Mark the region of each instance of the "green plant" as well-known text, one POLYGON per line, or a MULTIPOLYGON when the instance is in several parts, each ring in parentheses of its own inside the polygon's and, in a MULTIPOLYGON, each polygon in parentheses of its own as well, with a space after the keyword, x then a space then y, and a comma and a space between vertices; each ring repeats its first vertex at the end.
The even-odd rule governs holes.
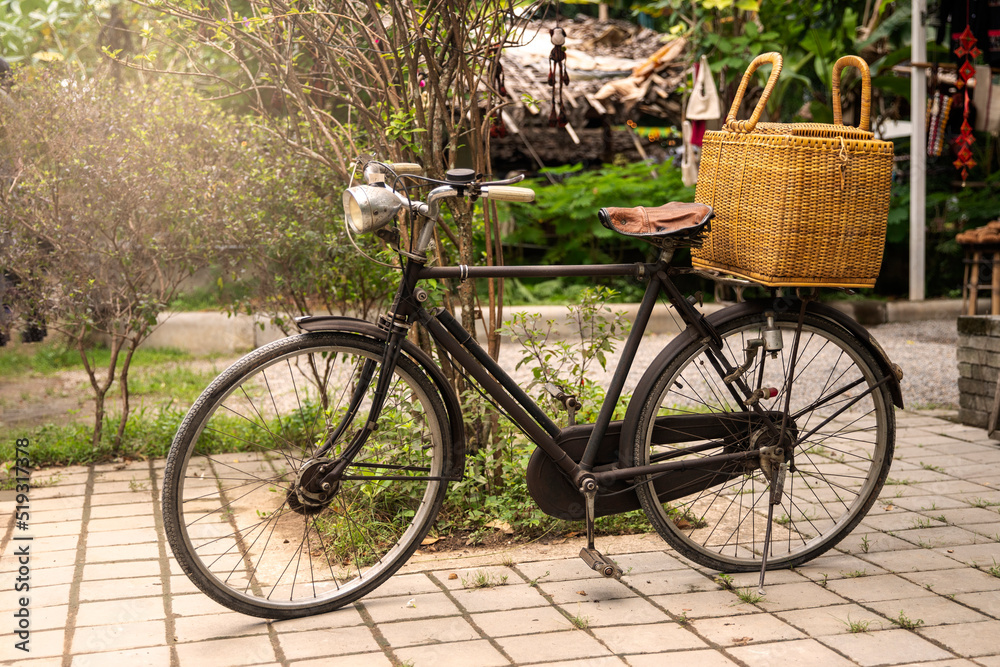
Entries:
POLYGON ((724 573, 721 573, 715 577, 715 580, 723 590, 735 590, 735 585, 732 576, 724 573))
POLYGON ((901 610, 896 618, 889 619, 894 624, 905 629, 915 629, 925 622, 921 619, 911 619, 905 615, 904 611, 901 610))
POLYGON ((577 615, 570 617, 570 621, 576 628, 584 630, 589 628, 590 622, 590 617, 582 615, 578 613, 577 615))
POLYGON ((985 571, 994 577, 1000 578, 1000 565, 995 558, 993 561, 993 565, 986 568, 985 571))
POLYGON ((546 571, 545 573, 529 581, 529 586, 535 588, 537 587, 539 582, 545 577, 549 576, 550 572, 546 571))
MULTIPOLYGON (((561 406, 550 394, 548 388, 554 386, 574 395, 582 406, 578 419, 582 422, 593 421, 603 399, 603 390, 591 377, 594 366, 599 365, 602 370, 606 368, 608 355, 614 351, 616 342, 621 341, 630 329, 630 322, 623 313, 612 311, 606 304, 617 293, 605 287, 584 288, 578 302, 569 306, 573 338, 557 338, 553 333, 554 321, 541 322, 541 315, 522 312, 514 313, 501 331, 521 346, 521 357, 515 368, 530 366, 533 378, 527 387, 528 392, 536 388, 539 402, 548 406, 550 414, 561 411, 561 406)), ((624 410, 627 400, 623 397, 616 412, 624 410)))
POLYGON ((861 539, 861 549, 863 553, 868 553, 870 549, 871 544, 867 535, 863 535, 861 539))
POLYGON ((483 570, 479 570, 468 579, 461 577, 463 588, 470 589, 490 588, 498 586, 506 585, 508 579, 508 575, 495 575, 483 570))
POLYGON ((690 621, 685 610, 676 618, 678 623, 683 626, 687 625, 690 621))
POLYGON ((847 578, 859 578, 863 577, 868 576, 867 570, 857 570, 848 572, 843 575, 847 578))
POLYGON ((605 206, 635 206, 674 200, 691 202, 694 192, 682 184, 679 170, 666 165, 657 165, 656 176, 651 175, 651 166, 640 162, 635 164, 605 165, 598 169, 584 171, 581 164, 543 170, 556 184, 541 178, 525 183, 536 190, 536 204, 510 204, 507 210, 515 222, 514 233, 505 240, 509 243, 530 245, 547 248, 541 263, 596 263, 617 261, 628 255, 643 255, 649 252, 649 245, 619 235, 601 225, 594 212, 605 206))
POLYGON ((18 165, 12 187, 0 190, 0 214, 10 241, 0 245, 0 265, 20 268, 10 305, 30 324, 44 318, 79 355, 94 397, 93 446, 101 443, 108 395, 114 385, 120 393, 120 417, 113 447, 120 450, 130 412, 129 374, 136 350, 157 325, 157 319, 182 284, 216 247, 204 240, 215 236, 225 211, 232 213, 252 152, 240 138, 245 125, 204 102, 190 89, 155 78, 144 84, 112 77, 68 77, 52 69, 32 74, 26 69, 16 81, 0 126, 0 151, 18 165), (98 335, 108 339, 107 363, 101 363, 90 342, 98 335))
POLYGON ((759 593, 760 592, 749 587, 745 587, 737 589, 734 591, 741 602, 748 604, 756 604, 764 600, 764 596, 759 593))
POLYGON ((851 620, 850 616, 848 616, 846 621, 840 621, 847 626, 849 633, 864 633, 868 632, 872 621, 868 620, 851 620))
POLYGON ((943 472, 943 468, 939 466, 925 463, 920 461, 921 468, 925 470, 939 472, 943 472))

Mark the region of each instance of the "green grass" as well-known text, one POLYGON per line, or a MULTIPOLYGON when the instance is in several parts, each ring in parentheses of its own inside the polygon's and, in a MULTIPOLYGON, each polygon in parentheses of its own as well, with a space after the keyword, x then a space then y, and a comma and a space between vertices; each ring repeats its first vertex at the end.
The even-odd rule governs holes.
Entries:
POLYGON ((472 589, 489 588, 506 585, 508 580, 508 575, 503 575, 495 576, 484 570, 477 570, 475 574, 467 579, 464 576, 461 580, 464 589, 472 589))
POLYGON ((757 591, 749 587, 741 588, 734 591, 741 602, 749 604, 755 604, 763 601, 764 597, 757 591))
POLYGON ((840 621, 847 626, 849 633, 867 633, 871 624, 871 620, 851 620, 848 615, 847 621, 840 621))
POLYGON ((904 611, 902 609, 897 618, 891 618, 890 621, 894 624, 905 629, 915 629, 925 622, 921 619, 911 619, 905 615, 904 611))
MULTIPOLYGON (((0 349, 0 375, 7 377, 25 375, 34 373, 48 375, 67 370, 82 370, 84 366, 78 351, 59 343, 45 343, 38 345, 11 345, 0 349)), ((132 369, 154 366, 168 362, 184 361, 193 358, 190 354, 177 349, 165 348, 141 348, 134 354, 131 364, 132 369)), ((103 346, 89 350, 89 357, 92 367, 105 368, 110 360, 110 350, 103 346)), ((124 360, 124 352, 119 357, 119 364, 124 360)))
POLYGON ((218 374, 217 370, 207 371, 196 371, 186 366, 176 365, 168 368, 161 368, 153 367, 147 370, 134 373, 129 379, 130 393, 135 396, 158 395, 167 395, 176 400, 187 403, 192 403, 215 378, 218 374))
MULTIPOLYGON (((29 439, 29 453, 33 468, 108 462, 114 459, 113 443, 120 421, 120 415, 105 418, 101 441, 96 447, 91 444, 92 434, 92 422, 63 425, 48 424, 34 428, 14 429, 9 438, 0 440, 0 462, 13 461, 16 438, 29 439)), ((187 412, 168 403, 155 409, 142 408, 132 413, 126 425, 120 457, 137 460, 166 456, 178 427, 187 412)), ((205 430, 199 440, 199 453, 239 452, 258 449, 253 443, 259 439, 262 428, 240 417, 217 415, 213 419, 213 430, 205 430), (224 437, 219 431, 230 434, 224 437)), ((274 420, 269 420, 268 429, 280 433, 289 440, 293 440, 312 428, 318 408, 307 404, 301 412, 284 418, 280 429, 274 420)))

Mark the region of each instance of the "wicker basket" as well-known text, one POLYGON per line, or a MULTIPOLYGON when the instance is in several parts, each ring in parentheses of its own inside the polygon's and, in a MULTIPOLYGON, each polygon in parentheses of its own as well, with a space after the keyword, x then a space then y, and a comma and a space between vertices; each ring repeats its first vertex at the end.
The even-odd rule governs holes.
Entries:
POLYGON ((870 74, 866 62, 852 55, 839 59, 833 69, 833 125, 811 124, 757 123, 780 72, 781 56, 775 52, 756 57, 745 73, 722 131, 705 133, 695 200, 712 206, 716 216, 704 245, 693 251, 693 266, 723 271, 769 286, 871 287, 880 271, 889 203, 893 150, 892 142, 875 140, 869 130, 870 104, 870 74), (839 89, 841 69, 850 64, 862 72, 861 128, 846 127, 842 124, 839 89), (750 120, 736 120, 735 116, 754 71, 764 62, 773 65, 769 78, 750 120))

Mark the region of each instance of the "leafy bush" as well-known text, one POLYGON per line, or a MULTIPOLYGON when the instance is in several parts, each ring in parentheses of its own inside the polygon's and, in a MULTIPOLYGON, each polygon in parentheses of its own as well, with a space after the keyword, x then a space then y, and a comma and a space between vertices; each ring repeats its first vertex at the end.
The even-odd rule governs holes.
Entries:
POLYGON ((536 204, 513 204, 508 207, 514 223, 513 230, 505 236, 505 243, 546 248, 538 263, 607 263, 648 255, 653 248, 642 241, 630 239, 605 228, 599 222, 597 214, 601 207, 659 206, 670 201, 693 201, 694 189, 683 186, 679 170, 669 165, 652 165, 641 163, 606 165, 599 169, 583 171, 581 164, 544 170, 559 180, 555 185, 541 178, 524 183, 536 191, 536 204))
POLYGON ((238 122, 202 101, 188 89, 155 79, 145 84, 106 78, 65 78, 56 70, 24 69, 0 121, 0 149, 9 160, 5 176, 10 180, 0 193, 0 212, 7 226, 7 241, 0 246, 0 264, 18 276, 10 301, 29 322, 43 315, 79 353, 95 396, 93 445, 101 443, 107 393, 118 382, 122 414, 115 442, 120 447, 129 413, 128 373, 135 350, 156 326, 157 318, 182 282, 212 254, 216 230, 234 214, 234 193, 239 192, 248 151, 238 122), (99 360, 90 345, 102 335, 110 352, 106 362, 99 360))
MULTIPOLYGON (((250 138, 258 147, 246 169, 241 186, 234 199, 238 214, 231 217, 220 230, 220 242, 229 249, 219 259, 224 274, 235 284, 226 285, 220 277, 218 296, 231 299, 227 305, 233 311, 266 312, 287 334, 294 329, 292 317, 319 312, 351 314, 367 319, 380 310, 396 286, 396 273, 390 268, 374 263, 359 253, 348 237, 344 224, 341 197, 344 186, 329 168, 298 156, 283 142, 258 129, 250 132, 250 138)), ((354 240, 367 254, 378 255, 381 246, 371 234, 354 240)))

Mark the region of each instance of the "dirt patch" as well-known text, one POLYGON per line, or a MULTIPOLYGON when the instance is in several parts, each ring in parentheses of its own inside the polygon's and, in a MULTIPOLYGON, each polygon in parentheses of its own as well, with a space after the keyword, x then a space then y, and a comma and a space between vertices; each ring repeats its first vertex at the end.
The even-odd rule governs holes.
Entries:
MULTIPOLYGON (((95 403, 88 375, 82 368, 47 374, 28 372, 6 376, 0 384, 0 425, 28 428, 49 424, 62 425, 74 423, 92 423, 95 403)), ((137 367, 130 370, 131 385, 145 374, 160 373, 182 368, 198 374, 205 374, 205 387, 235 359, 197 359, 137 367)), ((186 409, 194 400, 179 400, 170 393, 171 387, 163 385, 163 392, 149 391, 141 395, 133 394, 130 398, 132 415, 142 409, 153 410, 169 403, 175 408, 186 409)), ((119 411, 120 390, 116 381, 106 398, 106 414, 113 415, 119 411)))

